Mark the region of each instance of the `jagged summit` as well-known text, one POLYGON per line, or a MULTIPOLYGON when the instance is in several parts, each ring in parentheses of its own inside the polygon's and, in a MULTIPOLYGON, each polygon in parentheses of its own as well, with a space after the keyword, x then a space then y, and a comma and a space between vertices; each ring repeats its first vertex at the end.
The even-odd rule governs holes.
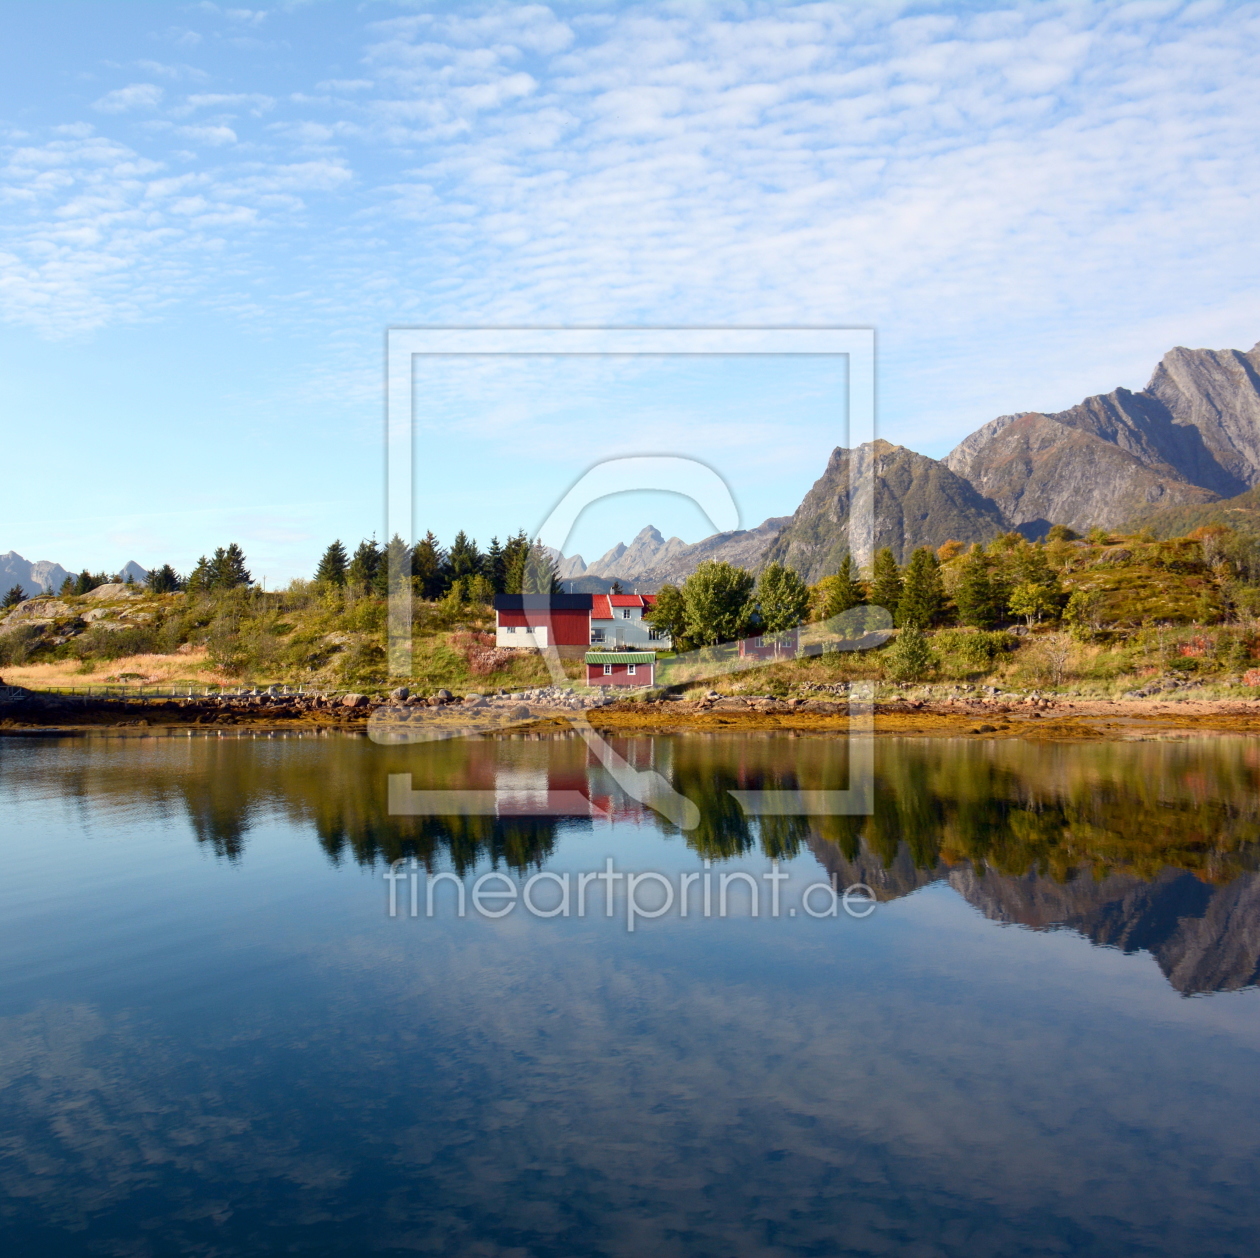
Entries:
POLYGON ((1149 509, 1206 503, 1234 496, 1260 483, 1260 347, 1248 351, 1176 348, 1165 354, 1144 390, 1136 393, 1122 388, 1092 397, 1059 413, 1026 412, 994 419, 960 443, 943 462, 993 501, 1014 526, 1056 521, 1080 529, 1093 525, 1116 526, 1149 509))

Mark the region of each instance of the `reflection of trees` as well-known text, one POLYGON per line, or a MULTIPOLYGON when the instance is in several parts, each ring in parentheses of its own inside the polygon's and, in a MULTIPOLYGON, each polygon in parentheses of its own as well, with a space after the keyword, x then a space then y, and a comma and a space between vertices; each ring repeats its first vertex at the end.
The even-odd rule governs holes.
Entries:
MULTIPOLYGON (((968 863, 977 873, 1101 879, 1116 871, 1151 880, 1169 865, 1216 884, 1256 867, 1260 825, 1260 751, 1244 740, 1174 743, 1049 744, 880 739, 876 745, 875 811, 870 817, 745 817, 730 791, 842 788, 849 784, 845 737, 736 733, 615 739, 618 752, 638 768, 656 767, 701 809, 701 825, 684 839, 703 856, 726 860, 754 850, 785 860, 821 839, 849 861, 861 858, 889 869, 905 858, 918 870, 968 863)), ((356 738, 210 738, 70 741, 0 763, 0 781, 19 770, 24 784, 44 778, 48 793, 91 800, 94 806, 186 815, 198 839, 229 860, 239 857, 249 830, 270 814, 311 825, 331 859, 369 863, 413 855, 429 866, 446 861, 462 873, 485 861, 525 870, 549 858, 556 841, 556 820, 523 816, 389 817, 386 778, 408 772, 416 789, 493 789, 509 780, 533 789, 581 790, 598 797, 613 789, 578 738, 457 740, 391 748, 356 738)))
MULTIPOLYGON (((63 798, 79 798, 97 808, 187 817, 198 840, 231 861, 241 857, 248 832, 271 815, 312 826, 322 847, 335 862, 350 859, 363 864, 414 856, 431 868, 443 860, 462 873, 485 861, 522 870, 542 864, 555 848, 556 820, 549 818, 474 816, 440 817, 395 817, 388 814, 387 780, 390 773, 410 773, 415 789, 494 789, 497 775, 505 769, 564 779, 564 787, 584 782, 585 747, 575 741, 546 743, 491 740, 424 744, 413 747, 383 747, 359 738, 194 738, 181 739, 75 740, 22 759, 21 780, 63 798)), ((19 766, 0 761, 0 783, 19 766)), ((566 825, 590 824, 579 818, 568 818, 566 825)))

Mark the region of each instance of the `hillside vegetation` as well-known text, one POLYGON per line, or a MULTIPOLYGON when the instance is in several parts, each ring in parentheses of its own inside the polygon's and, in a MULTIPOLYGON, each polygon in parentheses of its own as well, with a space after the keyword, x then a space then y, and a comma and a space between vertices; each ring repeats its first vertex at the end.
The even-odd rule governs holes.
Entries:
MULTIPOLYGON (((773 565, 757 579, 727 565, 711 564, 677 588, 665 586, 658 605, 682 648, 785 627, 803 617, 819 621, 862 602, 889 607, 899 631, 881 650, 779 662, 715 685, 721 690, 782 694, 861 679, 967 688, 988 685, 1101 694, 1156 693, 1206 685, 1213 693, 1253 693, 1260 680, 1260 540, 1216 525, 1176 538, 1096 532, 1082 539, 1061 528, 1039 544, 1006 533, 985 547, 949 542, 934 552, 921 548, 902 567, 886 549, 864 575, 844 559, 839 571, 807 588, 790 570, 773 565)), ((215 587, 204 582, 165 592, 116 583, 11 603, 0 623, 0 666, 8 683, 67 687, 85 682, 302 685, 323 690, 381 691, 392 680, 404 680, 420 693, 516 690, 547 683, 546 663, 535 653, 495 649, 489 579, 451 578, 441 598, 413 598, 414 650, 411 677, 390 679, 386 667, 386 597, 378 585, 351 579, 298 581, 282 592, 263 592, 250 581, 240 556, 235 583, 215 587)))

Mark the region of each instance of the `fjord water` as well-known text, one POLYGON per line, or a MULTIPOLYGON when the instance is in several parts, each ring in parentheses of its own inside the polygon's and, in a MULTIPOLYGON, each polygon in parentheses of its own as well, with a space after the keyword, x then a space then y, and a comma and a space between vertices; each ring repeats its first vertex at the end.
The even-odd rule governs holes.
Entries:
MULTIPOLYGON (((735 735, 625 739, 618 749, 639 767, 654 766, 702 807, 702 826, 685 834, 620 795, 578 739, 510 739, 391 748, 331 737, 4 739, 0 746, 0 1223, 8 1255, 915 1255, 1254 1255, 1260 1223, 1260 746, 1244 738, 1081 745, 891 740, 878 742, 873 817, 745 819, 729 790, 844 785, 842 740, 735 735), (592 883, 584 916, 456 914, 455 888, 444 879, 426 916, 426 872, 453 869, 467 883, 495 867, 521 885, 535 871, 599 871, 610 856, 621 871, 752 873, 762 892, 754 918, 746 882, 732 881, 727 917, 703 914, 696 880, 689 911, 626 923, 622 882, 613 917, 605 916, 604 883, 592 883), (494 791, 505 816, 390 817, 385 779, 403 771, 421 788, 494 791), (831 878, 873 888, 874 911, 813 918, 799 908, 803 887, 831 878), (544 819, 523 814, 553 790, 582 791, 600 815, 544 819), (389 916, 388 863, 415 856, 396 888, 398 914, 389 916), (769 911, 771 856, 786 875, 779 917, 769 911)), ((558 904, 555 880, 535 886, 535 903, 558 904)))

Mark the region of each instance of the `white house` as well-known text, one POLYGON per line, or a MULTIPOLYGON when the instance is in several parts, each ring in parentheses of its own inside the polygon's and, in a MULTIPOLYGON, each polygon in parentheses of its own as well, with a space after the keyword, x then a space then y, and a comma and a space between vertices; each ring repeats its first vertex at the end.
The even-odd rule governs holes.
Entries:
POLYGON ((594 647, 604 646, 617 649, 640 647, 667 651, 672 645, 669 635, 653 627, 643 616, 655 605, 656 596, 649 594, 610 594, 606 595, 594 595, 592 600, 590 644, 594 647))

